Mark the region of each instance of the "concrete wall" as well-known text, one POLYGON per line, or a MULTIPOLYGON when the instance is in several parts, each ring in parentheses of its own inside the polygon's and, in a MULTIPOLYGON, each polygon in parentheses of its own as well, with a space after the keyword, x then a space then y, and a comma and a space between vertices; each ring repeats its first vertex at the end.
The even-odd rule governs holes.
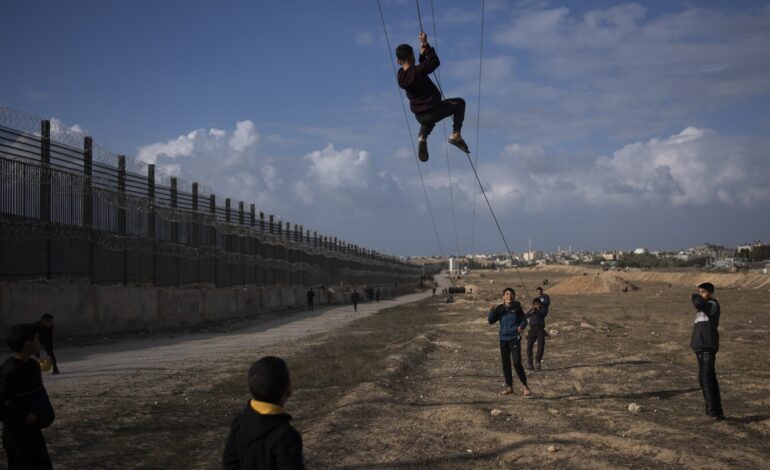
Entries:
MULTIPOLYGON (((108 286, 62 283, 0 284, 0 328, 3 332, 11 324, 37 321, 44 312, 54 315, 57 334, 70 335, 137 330, 137 329, 188 326, 207 321, 249 316, 258 317, 265 313, 304 307, 307 288, 271 287, 192 288, 186 287, 173 288, 126 286, 108 286)), ((351 291, 334 286, 332 293, 315 288, 315 306, 349 303, 351 291)), ((384 297, 412 292, 416 285, 401 285, 397 293, 394 286, 379 286, 384 297)))

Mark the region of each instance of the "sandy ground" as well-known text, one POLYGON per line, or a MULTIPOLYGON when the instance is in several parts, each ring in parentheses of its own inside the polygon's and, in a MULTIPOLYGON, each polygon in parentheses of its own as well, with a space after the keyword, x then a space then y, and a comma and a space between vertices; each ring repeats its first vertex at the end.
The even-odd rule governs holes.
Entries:
MULTIPOLYGON (((340 401, 337 411, 305 426, 311 460, 320 468, 512 468, 516 467, 579 468, 770 468, 770 375, 767 336, 770 331, 770 292, 764 289, 720 291, 724 311, 722 323, 723 347, 718 357, 718 373, 728 420, 714 423, 704 417, 703 402, 696 378, 697 365, 688 344, 693 314, 688 303, 692 286, 640 283, 640 291, 593 295, 554 296, 548 327, 554 335, 547 343, 543 371, 528 372, 532 398, 499 396, 502 385, 496 330, 485 323, 485 304, 507 285, 519 286, 519 279, 510 274, 491 274, 473 280, 475 296, 457 296, 456 304, 433 303, 442 319, 402 350, 405 368, 361 385, 340 401), (642 407, 638 414, 627 411, 632 402, 642 407)), ((543 276, 537 273, 523 274, 531 290, 543 276)), ((567 276, 549 272, 551 287, 567 276)))
MULTIPOLYGON (((468 282, 475 294, 457 295, 451 305, 427 292, 399 299, 403 306, 353 323, 378 308, 377 304, 363 304, 355 316, 351 306, 304 314, 226 334, 178 336, 166 339, 121 341, 111 345, 61 349, 63 375, 44 377, 57 413, 57 422, 45 433, 57 468, 217 468, 229 422, 245 403, 244 387, 222 388, 222 381, 243 375, 251 360, 264 353, 278 354, 321 365, 327 361, 317 353, 366 333, 376 340, 383 328, 399 329, 399 318, 410 318, 406 340, 382 345, 382 354, 372 356, 372 370, 351 385, 307 383, 308 371, 298 371, 296 396, 287 406, 303 436, 309 468, 511 468, 521 466, 545 468, 770 468, 770 347, 770 291, 765 288, 717 290, 723 307, 722 344, 717 366, 727 420, 718 423, 705 419, 696 376, 697 365, 688 344, 693 314, 689 301, 693 279, 682 278, 673 283, 633 279, 639 290, 598 294, 554 295, 548 326, 554 336, 547 342, 543 371, 527 372, 533 397, 500 396, 502 381, 496 328, 486 324, 486 304, 498 298, 503 286, 512 285, 524 298, 520 280, 512 273, 475 273, 468 282), (393 321, 368 322, 382 315, 392 315, 393 321), (642 406, 639 414, 627 411, 631 402, 642 406)), ((545 272, 531 271, 521 274, 530 291, 543 280, 545 272)), ((576 273, 547 272, 550 289, 576 273)), ((395 305, 389 300, 378 307, 395 305)))

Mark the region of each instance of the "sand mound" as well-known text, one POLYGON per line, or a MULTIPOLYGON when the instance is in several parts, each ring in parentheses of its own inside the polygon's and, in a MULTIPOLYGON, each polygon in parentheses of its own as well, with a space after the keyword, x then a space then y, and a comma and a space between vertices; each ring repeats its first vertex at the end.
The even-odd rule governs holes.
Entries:
POLYGON ((620 276, 627 281, 637 282, 668 283, 693 287, 703 282, 712 282, 719 288, 770 289, 770 275, 755 272, 747 273, 723 273, 688 271, 674 272, 649 270, 631 269, 626 272, 620 273, 614 271, 604 272, 595 268, 576 266, 549 265, 531 269, 535 271, 550 272, 559 272, 580 275, 585 272, 590 276, 594 276, 598 273, 620 276))
POLYGON ((594 275, 584 275, 569 277, 547 290, 548 294, 576 295, 577 294, 598 294, 637 290, 639 287, 627 281, 619 276, 610 274, 594 275))

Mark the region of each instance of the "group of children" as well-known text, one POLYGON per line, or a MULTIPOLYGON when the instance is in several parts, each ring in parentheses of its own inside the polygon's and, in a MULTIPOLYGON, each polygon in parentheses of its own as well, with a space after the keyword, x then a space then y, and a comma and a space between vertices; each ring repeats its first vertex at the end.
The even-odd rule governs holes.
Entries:
MULTIPOLYGON (((13 353, 0 368, 0 420, 3 424, 2 441, 10 469, 52 469, 42 430, 54 422, 54 411, 42 381, 41 369, 33 356, 40 356, 41 349, 46 349, 58 374, 58 369, 53 351, 52 317, 46 314, 39 323, 14 325, 8 330, 7 343, 13 353)), ((248 370, 247 381, 252 397, 232 423, 225 445, 222 464, 225 469, 305 469, 301 435, 290 423, 291 417, 283 407, 293 392, 288 367, 283 359, 269 356, 256 361, 248 370)), ((525 313, 516 298, 515 289, 508 287, 503 292, 503 303, 489 306, 488 320, 490 324, 499 323, 500 349, 505 385, 502 395, 513 394, 512 364, 523 387, 523 396, 531 395, 521 357, 521 335, 529 325, 527 352, 529 370, 541 369, 545 340, 545 321, 551 301, 540 287, 529 311, 525 313), (533 345, 536 341, 539 345, 536 361, 533 365, 533 345)), ((704 398, 706 415, 716 420, 724 419, 715 367, 716 354, 719 348, 718 328, 721 310, 712 283, 702 283, 691 299, 696 311, 691 343, 699 365, 699 382, 704 398)))
MULTIPOLYGON (((516 294, 513 288, 507 287, 503 292, 503 303, 498 305, 490 305, 488 316, 489 324, 499 323, 499 336, 502 367, 506 386, 500 394, 507 395, 513 393, 513 386, 511 362, 523 387, 523 396, 531 395, 521 357, 521 342, 522 334, 526 328, 530 328, 527 338, 527 353, 529 370, 541 370, 546 336, 545 321, 550 304, 550 298, 539 286, 531 309, 525 314, 520 303, 515 300, 516 294), (538 343, 537 361, 533 367, 533 344, 538 343)), ((698 285, 698 292, 692 294, 691 301, 696 310, 696 314, 690 344, 696 355, 698 366, 698 377, 705 404, 705 412, 708 417, 715 420, 724 420, 720 391, 715 370, 716 355, 719 349, 719 334, 718 329, 721 311, 719 302, 714 295, 715 288, 712 283, 707 282, 698 285)))

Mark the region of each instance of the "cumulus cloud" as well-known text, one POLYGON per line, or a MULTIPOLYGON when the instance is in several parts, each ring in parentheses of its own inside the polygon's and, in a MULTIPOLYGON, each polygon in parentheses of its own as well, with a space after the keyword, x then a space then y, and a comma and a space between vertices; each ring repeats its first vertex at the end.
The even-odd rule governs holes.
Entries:
MULTIPOLYGON (((689 127, 674 135, 627 144, 610 155, 590 158, 548 154, 539 146, 513 144, 506 147, 497 162, 484 165, 480 169, 491 200, 501 205, 511 205, 525 211, 560 210, 566 207, 576 209, 665 205, 677 207, 699 207, 714 204, 749 207, 770 203, 770 188, 765 184, 770 178, 770 165, 764 160, 770 142, 763 138, 723 136, 712 130, 689 127)), ((466 189, 466 198, 471 196, 466 189)))
POLYGON ((296 197, 306 205, 314 205, 333 209, 334 212, 347 210, 362 214, 376 210, 400 210, 405 199, 399 180, 388 171, 380 168, 376 165, 370 153, 364 150, 351 148, 338 149, 331 143, 322 149, 314 151, 304 156, 303 160, 307 163, 305 174, 293 184, 292 188, 296 197))
POLYGON ((158 173, 181 178, 190 181, 198 181, 212 187, 215 192, 223 197, 230 196, 252 202, 264 202, 272 189, 282 182, 277 175, 271 159, 260 155, 257 151, 261 139, 253 122, 247 120, 237 122, 232 130, 216 129, 197 129, 169 140, 150 144, 140 147, 137 152, 137 160, 150 164, 155 164, 158 173))
POLYGON ((308 171, 308 177, 316 180, 319 184, 332 189, 343 187, 362 187, 366 185, 368 173, 371 169, 371 159, 369 153, 363 150, 356 150, 349 148, 338 151, 332 144, 328 144, 323 150, 315 151, 303 157, 311 164, 308 171))
POLYGON ((236 128, 231 137, 229 143, 230 147, 237 152, 241 152, 247 148, 257 143, 259 139, 259 134, 257 134, 255 125, 252 121, 248 120, 245 121, 241 121, 236 124, 236 128))

